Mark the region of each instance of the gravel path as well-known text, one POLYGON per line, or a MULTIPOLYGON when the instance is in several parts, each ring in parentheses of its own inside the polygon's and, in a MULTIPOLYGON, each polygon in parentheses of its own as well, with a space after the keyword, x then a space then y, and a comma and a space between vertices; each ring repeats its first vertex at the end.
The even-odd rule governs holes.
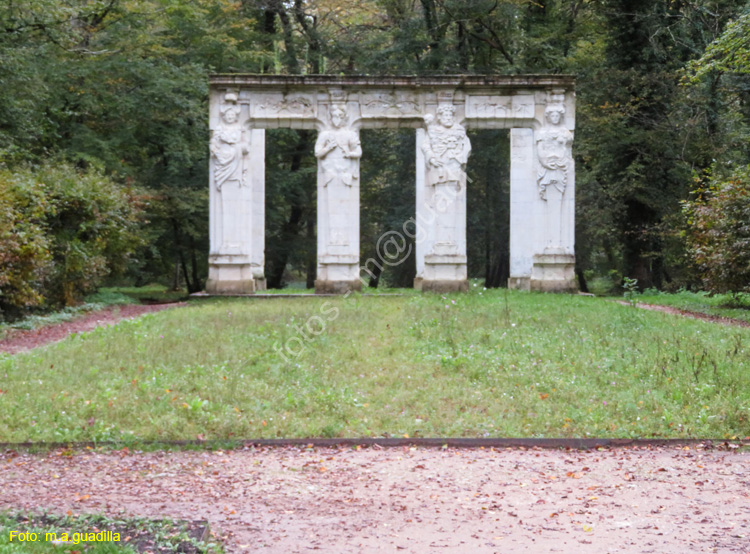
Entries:
POLYGON ((100 452, 32 454, 5 453, 0 460, 0 508, 47 508, 61 512, 89 512, 208 520, 213 530, 225 540, 228 552, 303 553, 318 551, 329 553, 431 552, 450 553, 531 553, 542 552, 609 553, 750 553, 750 451, 706 451, 699 448, 635 448, 588 451, 494 450, 393 448, 389 449, 330 449, 289 447, 210 452, 100 452))
MULTIPOLYGON (((208 520, 230 552, 299 553, 318 551, 329 553, 538 553, 750 553, 750 452, 706 450, 694 447, 604 449, 590 452, 512 449, 366 448, 296 448, 290 447, 211 452, 98 452, 21 454, 11 451, 0 454, 0 508, 49 510, 64 513, 102 512, 106 514, 208 520)), ((68 322, 34 331, 19 331, 0 342, 0 351, 19 352, 126 318, 182 304, 115 307, 68 322)))

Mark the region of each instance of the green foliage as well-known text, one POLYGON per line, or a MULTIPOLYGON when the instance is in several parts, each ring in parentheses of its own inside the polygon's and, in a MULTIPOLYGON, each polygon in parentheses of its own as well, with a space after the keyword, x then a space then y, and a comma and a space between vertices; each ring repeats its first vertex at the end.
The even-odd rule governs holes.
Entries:
POLYGON ((37 305, 43 300, 40 292, 51 256, 49 249, 49 241, 40 225, 36 222, 33 213, 27 213, 18 205, 16 196, 3 179, 0 183, 0 310, 6 310, 10 307, 23 307, 37 305))
POLYGON ((727 25, 724 32, 706 48, 705 52, 701 58, 692 62, 688 66, 694 81, 704 77, 709 77, 715 72, 742 74, 750 74, 750 13, 745 13, 727 25))
POLYGON ((96 514, 62 516, 50 513, 24 513, 0 512, 0 554, 47 554, 51 552, 62 554, 134 554, 148 550, 167 553, 188 552, 221 554, 224 548, 213 542, 207 543, 190 536, 191 524, 183 521, 159 520, 140 518, 112 518, 96 514), (106 538, 116 538, 115 532, 120 540, 89 542, 80 539, 88 533, 102 533, 108 531, 113 534, 102 535, 106 538), (15 533, 11 541, 10 532, 23 533, 36 533, 36 535, 23 535, 27 540, 20 541, 15 533), (54 539, 62 541, 67 534, 68 542, 52 543, 54 539))
POLYGON ((623 280, 624 297, 629 304, 634 308, 637 304, 638 289, 637 287, 638 283, 637 279, 633 279, 628 277, 624 277, 623 280))
POLYGON ((79 170, 65 163, 50 163, 38 167, 0 171, 0 207, 7 216, 0 225, 1 256, 4 262, 0 267, 0 308, 5 311, 44 304, 48 306, 72 305, 95 288, 109 275, 121 273, 126 269, 131 254, 140 241, 137 231, 140 211, 139 200, 134 191, 122 188, 97 169, 79 170))
POLYGON ((412 287, 416 272, 414 238, 416 229, 414 224, 416 200, 414 187, 415 161, 415 134, 410 131, 383 130, 379 131, 365 131, 361 134, 363 153, 361 168, 361 204, 367 208, 362 211, 360 222, 361 236, 362 265, 367 269, 361 272, 361 277, 369 280, 369 286, 412 287))
MULTIPOLYGON (((611 271, 637 279, 641 286, 677 287, 691 284, 683 243, 671 230, 689 193, 692 171, 704 172, 715 160, 737 166, 750 163, 750 102, 748 80, 748 18, 745 0, 701 0, 694 2, 527 0, 325 0, 288 2, 251 0, 70 0, 20 0, 0 5, 0 88, 0 162, 10 169, 54 158, 103 168, 106 174, 151 193, 144 205, 149 223, 140 230, 144 241, 128 268, 131 283, 183 281, 191 292, 201 289, 207 273, 208 227, 207 73, 216 72, 374 74, 487 73, 575 73, 579 82, 576 139, 578 275, 606 276, 611 271), (680 86, 686 66, 693 85, 680 86)), ((267 277, 270 286, 283 286, 288 271, 306 274, 310 286, 315 273, 315 159, 312 155, 313 131, 268 133, 267 152, 267 277)), ((506 208, 507 158, 500 141, 475 149, 468 168, 474 182, 469 194, 470 271, 487 276, 489 285, 502 283, 507 249, 506 208)), ((373 256, 378 234, 399 228, 410 216, 413 151, 405 139, 372 139, 362 163, 362 260, 373 256)), ((17 289, 12 292, 20 304, 36 302, 33 285, 45 265, 42 243, 19 247, 21 231, 5 227, 2 237, 15 260, 17 289)), ((411 261, 383 277, 391 283, 408 284, 411 261)))
POLYGON ((694 259, 702 274, 704 286, 710 291, 721 293, 731 293, 750 292, 750 165, 737 170, 730 177, 710 179, 706 187, 699 182, 699 187, 694 192, 695 198, 684 203, 684 212, 689 226, 688 240, 694 259))

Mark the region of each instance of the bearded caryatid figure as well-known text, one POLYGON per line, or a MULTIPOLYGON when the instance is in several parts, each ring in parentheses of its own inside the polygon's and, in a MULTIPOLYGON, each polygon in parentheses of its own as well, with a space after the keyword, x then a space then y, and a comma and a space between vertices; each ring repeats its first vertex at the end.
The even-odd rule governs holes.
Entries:
POLYGON ((431 188, 427 195, 429 204, 439 215, 434 233, 433 253, 438 254, 456 253, 456 235, 460 233, 458 226, 462 220, 460 211, 463 207, 460 200, 465 197, 466 177, 466 166, 471 150, 471 144, 464 127, 454 121, 455 106, 451 105, 438 106, 436 119, 429 115, 425 116, 426 132, 422 148, 426 166, 426 185, 431 188))
POLYGON ((568 173, 572 165, 572 148, 573 136, 571 132, 562 125, 565 111, 563 104, 549 104, 545 110, 545 126, 537 134, 537 152, 539 163, 539 168, 537 174, 537 180, 540 198, 547 201, 547 189, 552 186, 563 195, 568 183, 568 173))
POLYGON ((466 174, 465 169, 471 149, 470 141, 463 126, 454 122, 455 107, 451 105, 438 107, 436 123, 430 114, 424 117, 427 128, 426 139, 423 145, 427 170, 426 180, 428 185, 451 185, 460 191, 466 184, 466 174))
POLYGON ((220 108, 221 121, 214 131, 210 143, 210 151, 214 161, 214 185, 220 194, 222 210, 220 254, 241 254, 241 223, 229 214, 234 214, 239 203, 243 202, 245 195, 243 190, 249 186, 246 158, 248 151, 248 142, 240 120, 240 107, 237 103, 237 94, 227 93, 220 108))

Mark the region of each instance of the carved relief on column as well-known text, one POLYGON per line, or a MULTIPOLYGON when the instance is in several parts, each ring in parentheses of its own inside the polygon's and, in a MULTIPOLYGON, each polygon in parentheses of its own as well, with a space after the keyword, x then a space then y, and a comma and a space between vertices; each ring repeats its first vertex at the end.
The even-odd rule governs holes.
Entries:
POLYGON ((466 192, 466 165, 471 149, 470 141, 463 126, 455 122, 455 108, 452 103, 443 102, 438 105, 435 118, 430 113, 424 117, 426 129, 425 137, 422 147, 426 167, 425 184, 428 188, 426 201, 435 214, 433 250, 427 254, 442 255, 465 254, 465 249, 460 242, 465 242, 465 229, 461 228, 465 221, 465 207, 463 202, 466 192))
POLYGON ((545 124, 537 133, 536 141, 539 166, 537 176, 537 182, 540 196, 543 200, 547 200, 547 189, 552 186, 563 196, 569 180, 569 174, 573 164, 572 151, 573 134, 563 125, 565 113, 564 94, 553 94, 545 109, 545 124))
POLYGON ((318 268, 315 288, 317 293, 342 293, 348 290, 361 290, 358 272, 359 263, 359 161, 362 155, 358 129, 351 123, 344 90, 334 90, 329 91, 329 99, 327 120, 316 141, 314 153, 318 160, 318 229, 318 268))
POLYGON ((349 232, 341 224, 341 219, 345 214, 338 213, 336 199, 350 196, 346 189, 351 187, 359 188, 359 161, 362 155, 358 130, 348 125, 347 107, 342 97, 332 95, 332 102, 329 109, 329 126, 319 133, 315 146, 315 155, 319 161, 319 185, 327 190, 327 204, 329 231, 327 246, 348 246, 350 242, 349 232))
POLYGON ((246 190, 249 185, 248 165, 246 157, 249 151, 249 143, 240 120, 240 107, 237 102, 237 93, 227 92, 220 107, 220 121, 214 130, 210 143, 210 152, 213 159, 213 183, 219 198, 218 214, 220 221, 217 229, 220 233, 217 255, 236 255, 247 254, 242 247, 247 237, 243 236, 243 205, 246 200, 246 190))
POLYGON ((536 177, 539 198, 532 207, 537 225, 535 232, 533 263, 529 285, 531 290, 542 291, 572 292, 576 290, 574 245, 574 207, 573 198, 575 193, 574 172, 574 161, 572 155, 573 133, 564 125, 565 113, 565 90, 553 90, 549 94, 544 112, 545 120, 541 129, 535 132, 537 166, 536 177))

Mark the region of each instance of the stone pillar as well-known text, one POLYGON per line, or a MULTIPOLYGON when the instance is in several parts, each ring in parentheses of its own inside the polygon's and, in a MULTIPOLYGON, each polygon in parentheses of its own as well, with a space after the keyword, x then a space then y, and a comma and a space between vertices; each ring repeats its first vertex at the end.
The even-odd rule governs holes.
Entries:
POLYGON ((256 291, 266 291, 266 281, 264 272, 265 258, 265 129, 254 129, 249 132, 251 137, 250 164, 253 169, 251 186, 252 194, 252 224, 251 247, 251 269, 256 291))
POLYGON ((425 130, 421 128, 416 130, 416 153, 415 158, 416 176, 415 245, 416 277, 415 275, 414 288, 417 290, 422 290, 425 266, 425 255, 432 244, 428 245, 428 227, 434 223, 434 217, 425 201, 425 167, 424 154, 422 149, 425 136, 425 130))
POLYGON ((528 128, 510 130, 511 165, 510 170, 510 272, 508 288, 529 291, 536 242, 535 238, 538 233, 540 200, 537 193, 536 180, 536 166, 534 162, 534 131, 528 128))
POLYGON ((564 91, 552 91, 545 108, 543 126, 535 131, 535 160, 537 168, 536 177, 538 198, 536 211, 539 223, 534 251, 530 290, 557 292, 574 292, 578 290, 575 277, 574 232, 574 213, 575 177, 572 151, 573 133, 565 124, 566 105, 564 91))
POLYGON ((264 131, 247 128, 240 120, 242 111, 235 93, 229 92, 224 95, 216 113, 211 114, 212 125, 210 146, 211 154, 209 170, 210 236, 209 275, 205 290, 210 294, 248 294, 266 286, 263 276, 263 233, 256 237, 256 228, 264 226, 263 209, 258 209, 256 202, 263 203, 264 173, 264 131), (256 247, 261 250, 254 253, 256 247))
POLYGON ((471 146, 464 127, 454 121, 455 108, 451 103, 438 104, 436 117, 429 115, 425 116, 426 129, 417 134, 417 207, 416 211, 417 227, 417 274, 414 287, 424 291, 445 292, 468 291, 466 241, 466 190, 467 182, 465 168, 471 150, 471 146))
POLYGON ((317 278, 315 282, 315 292, 319 294, 330 293, 339 294, 354 290, 361 290, 359 270, 359 233, 360 211, 359 160, 362 154, 358 130, 348 125, 346 104, 342 101, 334 101, 330 104, 328 118, 331 124, 319 132, 315 147, 315 154, 318 159, 317 192, 317 278))

